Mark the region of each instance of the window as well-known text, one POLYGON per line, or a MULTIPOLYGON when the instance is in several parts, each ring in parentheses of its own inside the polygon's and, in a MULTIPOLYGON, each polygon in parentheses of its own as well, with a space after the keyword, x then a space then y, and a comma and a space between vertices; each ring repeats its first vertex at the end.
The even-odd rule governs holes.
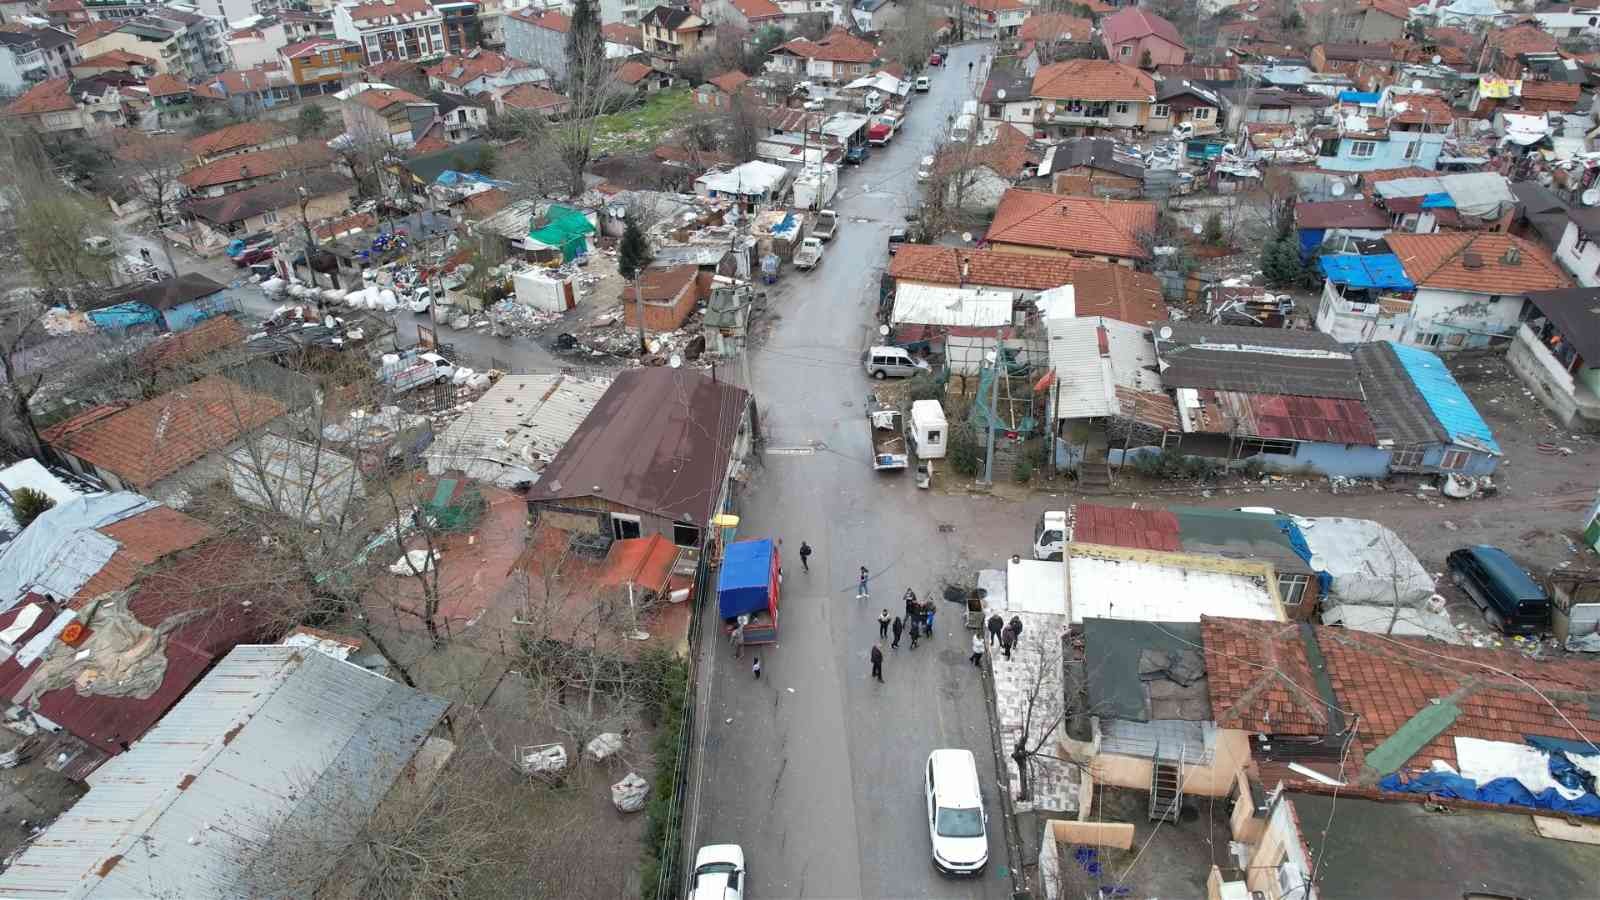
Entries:
POLYGON ((1391 455, 1391 467, 1402 468, 1416 468, 1422 465, 1424 452, 1423 448, 1417 445, 1412 445, 1407 447, 1394 449, 1391 455))
POLYGON ((1119 48, 1119 55, 1125 57, 1132 56, 1132 45, 1124 45, 1119 48))
POLYGON ((1421 346, 1434 347, 1439 345, 1440 341, 1440 335, 1436 333, 1419 333, 1416 338, 1416 342, 1421 346))
POLYGON ((1152 107, 1151 118, 1170 118, 1170 106, 1165 104, 1157 104, 1152 107))
POLYGON ((1284 605, 1288 607, 1298 607, 1302 602, 1309 584, 1310 576, 1305 574, 1279 573, 1277 585, 1280 597, 1284 605))
POLYGON ((939 446, 942 441, 942 430, 932 429, 927 432, 926 444, 931 447, 939 446))
POLYGON ((1415 160, 1420 156, 1421 140, 1407 143, 1404 150, 1403 157, 1406 160, 1415 160))
POLYGON ((681 522, 674 522, 673 540, 675 545, 683 547, 698 547, 700 542, 701 529, 691 523, 681 522))
POLYGON ((1003 106, 1000 104, 988 104, 988 118, 999 119, 1003 117, 1003 106))
POLYGON ((1208 107, 1199 107, 1193 110, 1192 116, 1195 121, 1209 121, 1212 117, 1214 111, 1208 107))
POLYGON ((262 218, 263 223, 267 225, 273 225, 278 223, 278 217, 275 211, 269 210, 263 213, 262 218))
POLYGON ((1281 455, 1293 455, 1295 446, 1293 441, 1272 440, 1256 438, 1248 438, 1241 441, 1240 456, 1245 457, 1258 454, 1281 455))
POLYGON ((1360 159, 1373 157, 1375 154, 1376 142, 1370 141, 1353 141, 1351 145, 1351 157, 1360 159))
POLYGON ((611 516, 613 537, 619 540, 637 538, 641 536, 641 525, 639 516, 625 514, 613 513, 611 516))
POLYGON ((1466 451, 1452 449, 1445 452, 1440 464, 1440 468, 1446 470, 1459 470, 1465 468, 1470 458, 1470 454, 1466 451))
POLYGON ((1125 114, 1129 112, 1129 104, 1126 102, 1117 102, 1115 105, 1115 112, 1118 114, 1125 114))

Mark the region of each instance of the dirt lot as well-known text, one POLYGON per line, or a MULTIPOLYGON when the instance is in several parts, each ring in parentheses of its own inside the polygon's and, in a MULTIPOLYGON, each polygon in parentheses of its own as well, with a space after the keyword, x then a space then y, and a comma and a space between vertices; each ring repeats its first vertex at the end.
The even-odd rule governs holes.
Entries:
MULTIPOLYGON (((7 860, 30 840, 37 831, 45 827, 80 798, 85 791, 84 786, 47 769, 42 758, 37 756, 17 768, 0 771, 0 860, 7 860)), ((26 739, 8 730, 0 729, 0 751, 9 751, 26 739)))

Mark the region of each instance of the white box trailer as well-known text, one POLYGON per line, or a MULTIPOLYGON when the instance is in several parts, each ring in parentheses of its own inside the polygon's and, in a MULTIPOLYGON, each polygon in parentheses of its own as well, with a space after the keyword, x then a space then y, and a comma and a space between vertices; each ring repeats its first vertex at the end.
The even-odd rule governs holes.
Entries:
POLYGON ((910 435, 913 449, 919 459, 940 459, 946 456, 948 440, 948 427, 944 411, 938 400, 913 400, 910 417, 910 435))

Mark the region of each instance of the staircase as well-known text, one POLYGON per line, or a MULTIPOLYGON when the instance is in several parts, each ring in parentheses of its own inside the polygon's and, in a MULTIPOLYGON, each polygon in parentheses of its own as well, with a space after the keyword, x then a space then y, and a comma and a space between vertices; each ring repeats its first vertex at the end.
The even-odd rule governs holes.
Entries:
POLYGON ((1161 757, 1160 745, 1158 743, 1154 755, 1149 799, 1149 820, 1154 821, 1167 821, 1177 824, 1182 798, 1182 753, 1175 760, 1161 757))
POLYGON ((1109 492, 1112 485, 1112 478, 1110 464, 1103 450, 1091 449, 1078 465, 1078 483, 1081 490, 1092 492, 1109 492))

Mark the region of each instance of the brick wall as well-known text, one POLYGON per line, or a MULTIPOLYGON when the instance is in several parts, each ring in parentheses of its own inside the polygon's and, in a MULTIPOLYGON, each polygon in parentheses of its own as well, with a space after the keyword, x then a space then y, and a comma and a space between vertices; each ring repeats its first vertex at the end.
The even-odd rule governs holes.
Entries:
MULTIPOLYGON (((645 313, 644 323, 647 332, 664 332, 678 329, 693 309, 697 293, 695 281, 689 281, 672 302, 659 302, 647 301, 643 304, 645 313)), ((624 310, 626 328, 638 328, 638 305, 628 290, 625 294, 624 310)))

